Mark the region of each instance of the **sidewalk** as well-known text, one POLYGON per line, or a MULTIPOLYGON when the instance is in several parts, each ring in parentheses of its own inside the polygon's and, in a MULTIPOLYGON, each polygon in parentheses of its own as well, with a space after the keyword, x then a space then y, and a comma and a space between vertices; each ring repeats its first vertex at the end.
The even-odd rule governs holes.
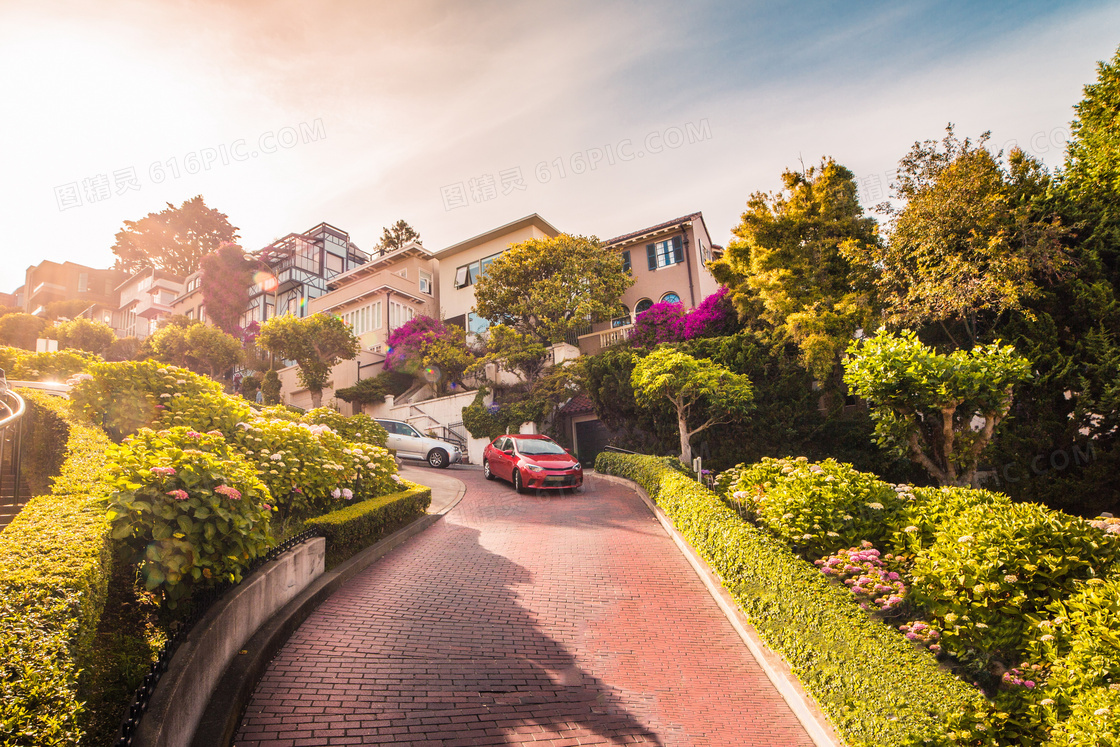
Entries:
POLYGON ((591 475, 580 494, 517 495, 508 484, 486 481, 478 469, 452 467, 444 471, 405 467, 405 477, 433 486, 433 512, 448 511, 433 526, 397 547, 341 588, 294 633, 257 687, 239 728, 236 744, 245 747, 354 744, 473 745, 540 744, 555 747, 595 744, 810 746, 812 741, 657 520, 632 490, 591 475), (460 483, 466 493, 455 503, 460 483))

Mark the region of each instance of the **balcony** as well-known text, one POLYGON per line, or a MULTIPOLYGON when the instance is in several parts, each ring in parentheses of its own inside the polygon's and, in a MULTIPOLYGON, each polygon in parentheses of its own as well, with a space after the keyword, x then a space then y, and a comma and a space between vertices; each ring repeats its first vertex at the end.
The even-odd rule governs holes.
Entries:
POLYGON ((633 333, 634 325, 630 324, 624 326, 616 327, 579 336, 579 348, 586 350, 599 350, 629 339, 633 333))
POLYGON ((149 320, 173 314, 171 305, 158 302, 161 296, 157 294, 149 295, 144 293, 133 308, 133 310, 137 317, 141 317, 149 320))

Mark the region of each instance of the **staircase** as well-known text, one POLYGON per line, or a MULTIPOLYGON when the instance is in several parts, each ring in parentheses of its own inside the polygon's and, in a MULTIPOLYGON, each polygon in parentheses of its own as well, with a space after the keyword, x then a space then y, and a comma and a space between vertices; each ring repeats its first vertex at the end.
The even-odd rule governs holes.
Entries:
POLYGON ((20 465, 22 453, 23 434, 27 410, 23 398, 6 387, 6 383, 0 378, 0 461, 0 529, 7 526, 27 502, 30 496, 30 489, 21 472, 20 465))

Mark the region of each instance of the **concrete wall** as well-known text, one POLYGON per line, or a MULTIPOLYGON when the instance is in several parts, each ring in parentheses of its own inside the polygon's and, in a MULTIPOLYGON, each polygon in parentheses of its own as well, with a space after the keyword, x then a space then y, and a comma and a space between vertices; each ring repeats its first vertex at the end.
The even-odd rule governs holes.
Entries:
POLYGON ((326 539, 314 537, 261 568, 219 600, 190 632, 173 656, 168 670, 159 681, 148 709, 133 738, 134 747, 188 747, 213 691, 229 663, 260 626, 324 572, 326 539))

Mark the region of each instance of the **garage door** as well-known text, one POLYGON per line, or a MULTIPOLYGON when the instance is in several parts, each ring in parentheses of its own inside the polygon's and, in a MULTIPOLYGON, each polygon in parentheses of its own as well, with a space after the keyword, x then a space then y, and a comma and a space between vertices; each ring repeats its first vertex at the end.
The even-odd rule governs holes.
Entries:
POLYGON ((589 421, 580 422, 575 424, 575 434, 576 438, 575 449, 577 455, 584 466, 592 466, 596 457, 610 442, 611 433, 601 421, 597 419, 589 421))

